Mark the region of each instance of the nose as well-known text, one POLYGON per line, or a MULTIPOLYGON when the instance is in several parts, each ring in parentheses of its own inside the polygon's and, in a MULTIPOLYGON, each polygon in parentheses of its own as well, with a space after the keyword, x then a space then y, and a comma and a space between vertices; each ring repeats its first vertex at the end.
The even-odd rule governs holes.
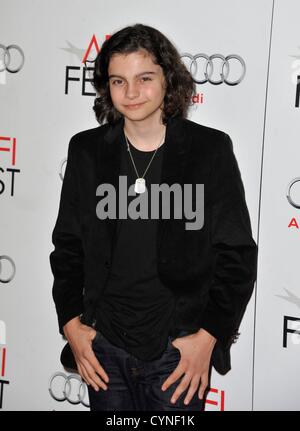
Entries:
POLYGON ((139 93, 137 84, 134 82, 127 84, 126 95, 129 99, 133 99, 137 97, 138 97, 139 93))

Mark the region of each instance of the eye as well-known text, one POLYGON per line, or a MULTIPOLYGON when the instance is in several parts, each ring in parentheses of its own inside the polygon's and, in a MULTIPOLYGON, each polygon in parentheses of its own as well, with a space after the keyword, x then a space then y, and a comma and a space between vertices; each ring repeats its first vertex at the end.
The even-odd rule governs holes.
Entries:
POLYGON ((147 81, 151 81, 151 78, 149 77, 142 77, 142 80, 147 81))
POLYGON ((122 83, 122 80, 116 79, 114 80, 112 80, 112 84, 115 85, 119 85, 119 83, 122 83))

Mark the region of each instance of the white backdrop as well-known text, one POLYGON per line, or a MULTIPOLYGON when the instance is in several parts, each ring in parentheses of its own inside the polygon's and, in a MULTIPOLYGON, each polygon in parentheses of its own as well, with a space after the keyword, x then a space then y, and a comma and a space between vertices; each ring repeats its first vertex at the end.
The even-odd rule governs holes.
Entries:
MULTIPOLYGON (((51 235, 57 215, 61 185, 60 164, 66 156, 69 138, 78 131, 97 126, 92 108, 94 96, 82 94, 83 59, 94 35, 100 48, 106 36, 125 26, 139 22, 158 28, 175 44, 180 53, 239 55, 246 63, 246 75, 237 86, 200 84, 189 117, 193 121, 223 130, 231 136, 244 183, 254 236, 259 246, 259 263, 257 284, 240 329, 240 338, 232 348, 232 369, 225 377, 213 372, 206 410, 299 409, 297 390, 300 382, 297 352, 299 348, 297 333, 289 334, 287 347, 283 347, 283 316, 300 317, 296 278, 297 258, 299 251, 299 229, 286 227, 294 216, 300 225, 299 209, 290 205, 285 195, 289 182, 299 175, 299 157, 297 116, 300 110, 295 107, 296 88, 297 54, 300 62, 298 17, 300 12, 300 3, 294 0, 217 1, 192 0, 175 5, 172 0, 144 2, 136 0, 108 3, 101 0, 23 0, 0 0, 0 71, 6 63, 1 46, 17 45, 24 53, 25 63, 18 73, 0 72, 0 203, 1 207, 0 272, 0 379, 3 391, 0 410, 88 410, 84 405, 55 400, 48 391, 49 381, 56 372, 65 372, 58 358, 65 342, 59 334, 54 305, 51 294, 53 279, 49 263, 49 255, 52 250, 51 235), (67 67, 74 67, 68 73, 79 81, 69 81, 67 95, 65 91, 67 67), (298 298, 298 302, 279 298, 287 295, 286 288, 298 298), (12 196, 12 169, 19 170, 14 173, 14 188, 12 196)), ((241 67, 236 60, 230 60, 230 80, 240 76, 241 67)), ((53 394, 62 398, 63 377, 53 380, 53 394)), ((17 49, 11 48, 11 68, 20 64, 21 56, 17 49)), ((293 197, 300 203, 300 182, 292 186, 293 197)), ((214 59, 215 69, 213 79, 218 79, 221 61, 214 59)), ((77 383, 72 380, 72 400, 77 396, 77 383)), ((89 59, 93 60, 96 54, 95 43, 89 53, 89 59)), ((93 91, 87 82, 85 92, 93 91)))
POLYGON ((254 377, 254 408, 269 410, 300 410, 299 388, 300 384, 300 364, 299 360, 300 336, 300 293, 298 279, 298 272, 300 244, 300 181, 295 182, 290 191, 291 197, 299 209, 290 204, 286 196, 289 183, 300 175, 300 157, 299 136, 300 132, 299 109, 295 107, 297 76, 300 84, 300 29, 297 20, 300 10, 300 3, 296 1, 276 1, 274 12, 267 105, 266 125, 263 158, 263 170, 259 238, 259 276, 257 282, 257 292, 254 377), (287 332, 286 347, 284 347, 284 321, 287 316, 287 327, 292 330, 293 326, 299 333, 287 332))

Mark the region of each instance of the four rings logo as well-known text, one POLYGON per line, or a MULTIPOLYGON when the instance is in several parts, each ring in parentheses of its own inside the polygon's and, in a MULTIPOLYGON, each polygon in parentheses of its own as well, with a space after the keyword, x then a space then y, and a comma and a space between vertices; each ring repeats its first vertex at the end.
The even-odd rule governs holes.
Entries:
POLYGON ((4 255, 0 255, 0 283, 9 283, 14 277, 15 276, 16 268, 14 261, 8 256, 4 255), (11 269, 10 274, 9 276, 5 278, 2 273, 3 271, 3 269, 2 264, 4 260, 8 261, 10 263, 11 269))
MULTIPOLYGON (((300 177, 297 177, 290 181, 290 182, 287 187, 286 196, 287 199, 289 203, 293 208, 300 209, 299 191, 300 191, 299 187, 300 185, 300 177), (294 189, 293 193, 293 198, 292 195, 291 190, 292 188, 296 189, 297 194, 294 189)), ((292 229, 296 229, 297 232, 299 232, 300 226, 300 222, 295 218, 297 217, 292 217, 287 227, 292 229)))
POLYGON ((62 182, 64 178, 64 176, 65 170, 67 162, 67 158, 64 158, 61 162, 59 168, 59 176, 61 180, 62 182))
POLYGON ((6 46, 0 43, 0 72, 7 71, 11 73, 15 73, 19 72, 22 68, 26 59, 22 50, 19 46, 13 44, 6 46))
POLYGON ((86 383, 82 381, 81 377, 77 374, 71 374, 68 376, 62 372, 57 372, 50 378, 48 390, 52 398, 58 401, 62 402, 67 400, 71 404, 75 405, 80 403, 87 407, 91 407, 87 401, 88 397, 87 392, 87 388, 86 383))
MULTIPOLYGON (((232 54, 225 57, 220 54, 214 54, 210 56, 203 53, 192 55, 188 53, 184 53, 179 56, 183 59, 187 59, 184 62, 188 68, 196 84, 204 84, 208 82, 214 85, 218 85, 225 83, 230 86, 234 86, 239 84, 244 79, 246 71, 246 65, 244 60, 238 55, 232 54), (233 74, 233 62, 229 63, 232 60, 237 60, 240 65, 237 79, 229 78, 229 75, 233 74), (214 70, 216 69, 216 59, 222 60, 221 63, 218 67, 218 71, 220 79, 213 79, 214 70), (200 65, 204 61, 204 64, 202 70, 200 70, 200 65)), ((234 71, 234 75, 236 76, 236 71, 234 71)))
POLYGON ((296 177, 298 178, 294 178, 288 185, 286 195, 288 202, 295 208, 300 209, 300 202, 296 202, 292 199, 291 194, 291 190, 292 186, 293 186, 298 182, 300 182, 300 177, 296 177))

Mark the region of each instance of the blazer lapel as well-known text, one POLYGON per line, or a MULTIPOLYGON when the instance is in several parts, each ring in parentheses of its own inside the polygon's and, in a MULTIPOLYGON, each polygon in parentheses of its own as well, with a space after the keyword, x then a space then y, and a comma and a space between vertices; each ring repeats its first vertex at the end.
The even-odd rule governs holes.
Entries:
MULTIPOLYGON (((119 190, 119 179, 121 160, 121 145, 125 145, 123 139, 123 130, 124 120, 122 119, 113 126, 109 126, 103 141, 98 145, 97 158, 96 189, 99 184, 107 183, 113 185, 116 192, 116 197, 118 197, 119 190)), ((116 231, 117 219, 111 219, 107 218, 101 222, 104 222, 107 227, 113 246, 113 239, 116 231)), ((118 213, 118 198, 116 200, 116 216, 118 213)), ((96 201, 98 202, 99 198, 97 197, 96 201)))
MULTIPOLYGON (((163 156, 161 176, 161 184, 166 184, 170 186, 175 183, 177 183, 183 186, 184 176, 184 170, 187 163, 187 159, 189 152, 189 142, 186 138, 185 134, 184 119, 178 118, 172 118, 168 120, 166 132, 165 146, 163 156)), ((171 220, 159 218, 158 222, 157 237, 157 254, 159 251, 165 230, 169 224, 171 220)), ((173 214, 171 210, 169 214, 173 214)))
MULTIPOLYGON (((171 186, 174 182, 183 185, 183 177, 189 149, 189 143, 185 136, 184 119, 178 118, 170 118, 167 123, 161 174, 161 184, 165 183, 171 186)), ((98 145, 97 154, 97 158, 96 189, 100 183, 108 183, 113 185, 116 191, 116 196, 118 197, 119 189, 119 180, 121 161, 121 145, 125 145, 124 140, 124 120, 122 117, 114 126, 109 126, 102 143, 98 145)), ((168 219, 159 219, 157 233, 157 252, 159 250, 165 229, 168 224, 168 219)), ((117 224, 117 219, 107 219, 104 220, 107 227, 113 247, 117 224)), ((116 214, 118 214, 118 198, 116 205, 116 214)), ((96 203, 100 200, 97 196, 96 203)))

